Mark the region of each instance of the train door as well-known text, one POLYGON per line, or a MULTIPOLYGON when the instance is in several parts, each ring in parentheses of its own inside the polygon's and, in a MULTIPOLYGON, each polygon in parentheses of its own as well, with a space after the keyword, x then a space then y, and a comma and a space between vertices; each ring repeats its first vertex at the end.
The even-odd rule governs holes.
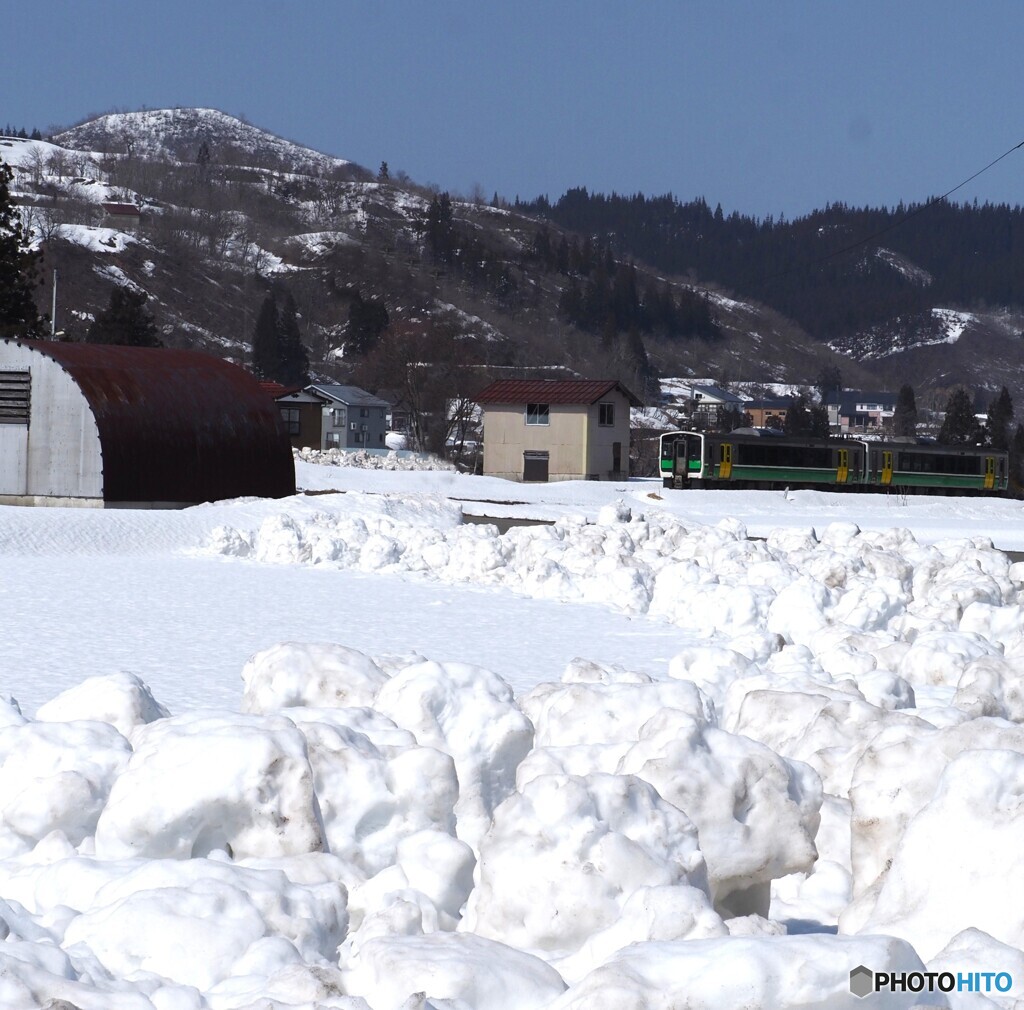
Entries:
POLYGON ((984 478, 983 487, 987 490, 993 489, 995 485, 996 465, 995 457, 991 456, 987 456, 984 460, 984 478))
POLYGON ((681 487, 680 479, 685 480, 687 476, 687 458, 690 436, 682 435, 673 444, 673 453, 672 482, 674 487, 681 487))
POLYGON ((722 479, 731 479, 733 447, 730 443, 722 443, 720 447, 720 460, 719 477, 722 479))
POLYGON ((836 481, 839 485, 847 483, 849 475, 849 449, 838 449, 838 462, 836 474, 836 481))
POLYGON ((893 452, 890 450, 883 450, 881 454, 882 462, 880 479, 881 485, 890 485, 893 477, 893 452))

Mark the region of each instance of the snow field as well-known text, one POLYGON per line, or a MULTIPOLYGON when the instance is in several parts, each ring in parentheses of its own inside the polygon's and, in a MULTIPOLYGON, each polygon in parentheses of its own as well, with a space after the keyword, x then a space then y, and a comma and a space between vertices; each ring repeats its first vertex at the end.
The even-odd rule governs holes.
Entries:
MULTIPOLYGON (((588 602, 681 629, 680 646, 660 677, 588 657, 569 662, 560 680, 515 693, 505 679, 479 666, 321 642, 284 642, 255 654, 242 669, 239 708, 170 713, 136 675, 97 676, 52 698, 29 719, 11 697, 0 702, 0 1006, 165 1010, 542 1010, 699 1007, 826 1008, 863 1005, 848 993, 849 970, 862 963, 877 971, 1013 971, 1015 989, 1005 996, 929 995, 928 1006, 1012 1007, 1024 980, 1024 930, 1016 905, 1024 805, 1024 570, 979 538, 922 545, 906 530, 864 532, 851 523, 778 531, 757 542, 734 520, 707 527, 607 504, 590 524, 568 517, 549 527, 463 526, 444 502, 405 502, 351 493, 333 508, 220 511, 202 510, 202 551, 241 563, 345 569, 504 589, 561 603, 588 602)), ((915 1007, 921 997, 900 992, 872 997, 872 1006, 915 1007)))

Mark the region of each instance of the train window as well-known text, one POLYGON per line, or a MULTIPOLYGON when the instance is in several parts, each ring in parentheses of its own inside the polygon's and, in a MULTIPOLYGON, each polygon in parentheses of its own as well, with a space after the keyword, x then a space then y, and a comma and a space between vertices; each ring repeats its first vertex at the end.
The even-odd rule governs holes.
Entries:
POLYGON ((981 460, 978 456, 943 453, 900 452, 897 467, 904 472, 927 473, 959 475, 978 475, 981 471, 981 460))
POLYGON ((737 444, 737 465, 800 468, 830 468, 830 449, 823 447, 811 447, 766 441, 752 444, 737 444))

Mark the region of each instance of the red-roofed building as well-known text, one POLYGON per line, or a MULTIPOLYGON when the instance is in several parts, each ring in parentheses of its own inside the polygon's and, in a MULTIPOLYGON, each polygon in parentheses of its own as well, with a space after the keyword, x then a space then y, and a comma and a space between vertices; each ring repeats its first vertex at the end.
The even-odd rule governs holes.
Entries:
POLYGON ((484 474, 519 481, 540 481, 582 479, 623 480, 629 477, 630 406, 642 406, 641 401, 616 380, 530 380, 500 380, 483 389, 475 398, 484 410, 484 474))
POLYGON ((136 205, 127 203, 106 202, 102 204, 104 213, 103 226, 124 232, 136 233, 140 230, 142 222, 142 209, 136 205))

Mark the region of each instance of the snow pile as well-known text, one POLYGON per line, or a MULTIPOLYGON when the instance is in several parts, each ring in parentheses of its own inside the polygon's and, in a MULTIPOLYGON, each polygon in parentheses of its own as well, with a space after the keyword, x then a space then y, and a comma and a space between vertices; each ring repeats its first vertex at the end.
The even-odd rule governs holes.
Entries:
POLYGON ((296 461, 326 466, 353 467, 363 469, 375 469, 391 471, 458 471, 455 465, 436 456, 416 455, 399 456, 399 449, 392 449, 386 453, 371 453, 364 450, 349 450, 334 448, 323 450, 305 447, 301 449, 293 449, 293 455, 296 461))
POLYGON ((935 666, 938 655, 951 655, 944 668, 959 672, 964 658, 977 659, 1004 650, 1024 651, 1024 637, 1010 618, 1000 617, 998 644, 982 635, 992 628, 993 612, 1017 602, 1019 582, 1011 577, 1009 560, 983 539, 921 546, 908 531, 862 532, 852 524, 834 523, 818 539, 812 530, 779 530, 764 541, 750 541, 742 524, 726 520, 713 527, 687 527, 670 516, 634 517, 628 504, 604 506, 594 524, 566 518, 548 526, 515 527, 500 536, 495 527, 481 524, 429 530, 397 514, 359 517, 324 512, 295 519, 270 517, 254 530, 224 525, 211 533, 205 551, 281 564, 320 564, 365 571, 421 574, 444 582, 498 585, 540 599, 603 604, 629 614, 649 614, 701 635, 742 636, 746 631, 767 632, 820 653, 814 659, 832 675, 872 678, 873 670, 916 676, 927 666, 929 684, 946 684, 950 676, 935 666), (967 623, 979 632, 961 631, 961 618, 975 604, 967 623), (910 650, 897 665, 894 658, 909 642, 910 650))
MULTIPOLYGON (((832 1007, 848 998, 848 972, 860 962, 880 970, 922 970, 916 952, 952 964, 966 949, 988 960, 1024 946, 1017 916, 1004 900, 1019 838, 1024 729, 1004 720, 972 716, 952 706, 913 712, 913 690, 893 675, 867 702, 852 682, 830 679, 805 646, 776 642, 774 651, 742 627, 748 641, 690 646, 677 656, 665 681, 586 659, 569 664, 561 683, 540 685, 518 702, 502 679, 486 670, 409 655, 371 656, 329 643, 283 643, 254 656, 243 671, 242 714, 214 710, 171 717, 136 677, 98 678, 49 702, 32 721, 8 701, 0 734, 5 842, 0 860, 0 916, 20 954, 6 975, 11 1007, 30 1006, 28 993, 81 1006, 250 1008, 304 1006, 476 1008, 669 1007, 686 995, 692 1006, 832 1007), (784 919, 827 907, 854 936, 788 936, 784 919), (990 859, 964 861, 963 841, 990 859), (851 798, 822 793, 822 777, 851 798), (830 753, 824 726, 841 730, 830 753), (91 719, 70 718, 76 705, 91 719)), ((908 993, 878 1005, 913 1006, 908 993)))
MULTIPOLYGON (((520 691, 478 664, 315 641, 277 643, 244 663, 237 706, 171 714, 136 675, 97 676, 49 701, 30 719, 12 698, 0 698, 0 1001, 16 1010, 55 1003, 91 1010, 315 1010, 544 1010, 745 1006, 785 1010, 859 1005, 849 991, 849 970, 916 971, 1014 972, 1014 990, 996 1006, 1024 998, 1024 931, 1012 897, 1024 883, 1018 864, 1024 814, 1024 570, 980 539, 923 545, 906 531, 865 532, 850 523, 779 531, 757 543, 733 520, 705 528, 664 515, 642 518, 625 502, 604 503, 592 524, 570 518, 501 535, 491 526, 459 526, 459 509, 445 501, 345 494, 332 509, 302 499, 274 512, 240 502, 228 527, 220 505, 198 510, 212 555, 283 567, 314 566, 333 588, 343 569, 473 585, 481 598, 489 585, 552 601, 596 603, 663 630, 665 657, 658 675, 591 657, 571 661, 559 680, 520 691)), ((980 995, 898 992, 872 997, 875 1006, 991 1006, 980 995)))

